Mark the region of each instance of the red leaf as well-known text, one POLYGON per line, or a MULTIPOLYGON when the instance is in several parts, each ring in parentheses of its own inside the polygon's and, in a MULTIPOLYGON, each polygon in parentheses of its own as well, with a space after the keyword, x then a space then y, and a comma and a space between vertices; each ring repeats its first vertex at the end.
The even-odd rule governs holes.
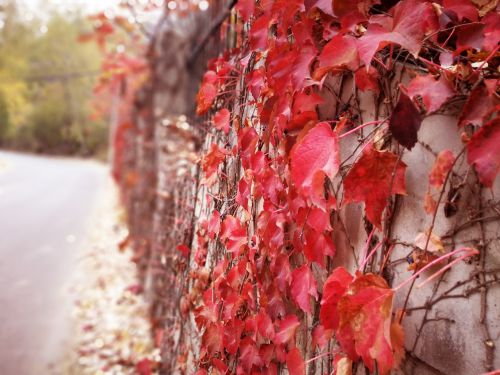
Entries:
POLYGON ((439 153, 429 175, 429 184, 439 189, 443 186, 446 176, 451 168, 455 159, 453 153, 449 150, 444 150, 439 153))
POLYGON ((498 102, 494 95, 490 93, 487 86, 484 84, 480 84, 471 92, 464 106, 458 122, 458 126, 461 127, 468 124, 478 125, 482 125, 485 118, 493 109, 498 102))
POLYGON ((398 163, 398 156, 391 152, 387 151, 381 152, 374 149, 373 145, 369 145, 364 151, 362 155, 349 172, 344 181, 344 195, 345 203, 363 201, 365 204, 366 213, 368 220, 381 229, 381 216, 387 204, 387 198, 393 194, 406 194, 405 181, 405 175, 406 165, 400 161, 398 163))
POLYGON ((467 149, 468 153, 467 157, 469 165, 474 165, 482 184, 491 188, 496 177, 500 169, 500 117, 498 117, 487 123, 474 134, 467 145, 467 149))
POLYGON ((262 89, 264 85, 264 81, 265 73, 264 73, 262 68, 260 69, 254 70, 250 73, 247 76, 247 84, 250 91, 252 95, 255 100, 259 99, 260 94, 262 89))
POLYGON ((184 244, 181 244, 177 246, 177 250, 180 251, 183 256, 187 258, 188 257, 189 257, 190 248, 184 244))
POLYGON ((288 256, 282 253, 277 256, 273 258, 270 269, 273 274, 275 278, 275 281, 278 287, 281 292, 285 292, 286 289, 290 283, 291 277, 291 268, 289 262, 288 256))
POLYGON ((380 0, 336 0, 332 2, 334 14, 338 17, 343 17, 351 13, 357 12, 361 12, 362 14, 366 15, 370 9, 372 5, 380 3, 380 0))
POLYGON ((246 178, 243 178, 239 181, 238 186, 238 191, 236 197, 236 202, 241 206, 247 210, 248 210, 248 202, 250 195, 250 186, 245 179, 246 178))
POLYGON ((138 362, 135 367, 138 375, 151 375, 152 373, 152 361, 149 359, 145 358, 138 362))
POLYGON ((486 26, 484 30, 483 50, 487 51, 491 51, 496 48, 500 39, 500 29, 498 26, 500 23, 500 14, 497 12, 491 12, 483 17, 482 21, 486 26))
POLYGON ((223 343, 222 341, 223 335, 223 330, 222 326, 218 323, 210 323, 206 328, 201 340, 202 346, 209 354, 214 354, 223 350, 223 343))
POLYGON ((314 80, 321 80, 326 73, 333 70, 340 70, 349 69, 353 71, 357 69, 359 65, 359 59, 356 38, 349 35, 342 35, 338 34, 329 41, 324 47, 318 58, 319 65, 318 66, 314 73, 314 80))
POLYGON ((442 77, 436 80, 430 75, 419 75, 412 79, 408 86, 407 90, 406 90, 409 97, 414 98, 417 96, 421 97, 424 105, 428 113, 431 113, 436 111, 451 97, 455 94, 455 91, 446 78, 442 77))
POLYGON ((247 22, 252 15, 254 14, 255 6, 255 0, 238 0, 237 5, 236 3, 235 8, 240 14, 240 15, 244 22, 247 22))
POLYGON ((297 348, 294 348, 288 352, 286 356, 286 362, 289 374, 292 375, 304 375, 306 374, 305 370, 305 366, 303 358, 300 352, 297 348))
POLYGON ((217 210, 215 210, 212 215, 208 223, 208 226, 207 231, 210 239, 212 239, 212 240, 219 234, 221 225, 220 214, 217 210))
POLYGON ((291 293, 292 297, 297 305, 306 313, 311 313, 310 297, 314 297, 315 301, 318 298, 316 281, 308 265, 306 264, 301 267, 296 269, 292 272, 291 293))
POLYGON ((311 43, 303 44, 300 48, 293 64, 291 81, 293 90, 296 91, 302 90, 306 81, 311 78, 310 75, 310 65, 313 60, 317 55, 317 50, 315 46, 311 43))
POLYGON ((238 319, 234 319, 225 326, 224 328, 223 345, 227 352, 235 356, 240 346, 241 338, 242 333, 245 327, 245 323, 238 319))
POLYGON ((403 92, 401 92, 398 103, 394 109, 389 121, 389 127, 394 138, 403 146, 409 149, 413 148, 417 141, 417 134, 422 122, 421 116, 419 110, 408 96, 403 92))
POLYGON ((370 66, 368 72, 365 67, 359 68, 355 73, 355 84, 357 88, 363 92, 368 91, 372 91, 376 94, 378 94, 380 90, 378 81, 379 77, 379 73, 374 67, 370 66))
POLYGON ((325 122, 321 122, 311 129, 307 133, 302 139, 295 144, 290 153, 291 165, 291 177, 295 185, 305 196, 309 196, 313 202, 323 198, 323 183, 325 174, 328 178, 333 178, 337 172, 339 167, 339 155, 338 136, 331 128, 329 124, 325 122))
POLYGON ((255 20, 252 25, 249 32, 249 38, 250 48, 253 50, 262 50, 266 49, 270 23, 271 23, 271 19, 268 15, 264 14, 255 20))
POLYGON ((324 234, 313 229, 305 230, 305 243, 303 247, 304 254, 310 262, 315 262, 324 267, 324 257, 329 256, 333 257, 335 254, 335 246, 332 239, 324 234))
POLYGON ((220 110, 214 115, 213 121, 215 128, 222 131, 226 134, 230 133, 229 132, 230 126, 230 113, 228 109, 224 108, 220 110))
POLYGON ((470 0, 444 0, 443 5, 446 10, 450 10, 454 12, 458 17, 459 21, 461 21, 465 18, 473 22, 477 21, 478 17, 478 12, 476 8, 470 0))
POLYGON ((296 315, 288 315, 283 318, 283 320, 278 321, 278 324, 275 337, 273 341, 279 345, 287 343, 294 338, 296 330, 301 325, 296 315))
POLYGON ((309 11, 311 8, 316 7, 324 12, 324 13, 332 15, 332 1, 330 0, 306 0, 304 1, 306 10, 309 11))
POLYGON ((317 345, 319 349, 323 349, 327 344, 330 339, 332 338, 333 334, 333 330, 330 329, 326 330, 322 324, 316 326, 313 330, 312 335, 312 344, 313 350, 317 345))
POLYGON ((262 360, 260 357, 258 348, 255 342, 249 337, 246 337, 241 340, 240 347, 240 355, 239 359, 241 363, 243 368, 245 369, 246 373, 250 373, 253 366, 262 366, 262 360))
POLYGON ((220 236, 222 240, 227 240, 226 245, 227 251, 231 253, 235 253, 239 252, 240 248, 247 243, 247 236, 246 229, 241 223, 238 219, 231 215, 227 215, 222 224, 221 228, 221 232, 220 236))
POLYGON ((317 94, 313 93, 308 94, 302 91, 297 93, 294 97, 293 105, 292 106, 292 110, 293 114, 297 114, 305 112, 315 112, 318 105, 324 103, 324 99, 317 94))
POLYGON ((353 279, 352 275, 346 271, 344 267, 337 267, 331 274, 326 281, 323 288, 323 293, 321 303, 320 316, 320 320, 325 329, 338 329, 339 317, 337 309, 337 304, 341 297, 343 296, 353 279))
POLYGON ((419 0, 403 0, 396 5, 391 11, 393 18, 380 16, 372 17, 366 33, 358 39, 358 46, 360 58, 364 62, 366 66, 370 66, 371 61, 376 52, 388 44, 393 43, 397 44, 408 50, 412 55, 417 56, 422 46, 423 40, 426 34, 434 30, 434 25, 437 25, 437 20, 431 4, 427 2, 423 2, 419 0))
POLYGON ((395 364, 394 357, 391 345, 390 332, 393 292, 382 277, 372 274, 359 274, 349 287, 346 293, 338 302, 338 311, 340 318, 338 331, 336 336, 340 343, 342 348, 346 347, 348 352, 354 342, 355 353, 361 356, 366 366, 373 372, 375 368, 375 360, 380 374, 388 374, 395 364))
POLYGON ((217 80, 217 75, 214 71, 208 70, 204 75, 201 86, 196 99, 197 103, 197 107, 196 111, 198 116, 205 114, 211 107, 217 95, 217 88, 215 84, 217 80))
POLYGON ((484 33, 485 25, 481 23, 471 23, 462 25, 456 29, 457 38, 456 43, 456 49, 453 54, 457 55, 465 50, 474 49, 479 51, 483 45, 484 41, 484 33))
POLYGON ((221 162, 223 162, 229 153, 227 150, 220 148, 217 144, 213 143, 210 147, 210 149, 201 161, 201 165, 204 172, 205 172, 205 176, 202 182, 207 184, 209 186, 215 182, 215 177, 217 177, 215 174, 221 162))
POLYGON ((257 326, 259 333, 262 337, 267 338, 273 340, 275 335, 275 332, 273 324, 269 315, 263 310, 262 309, 256 317, 257 326))

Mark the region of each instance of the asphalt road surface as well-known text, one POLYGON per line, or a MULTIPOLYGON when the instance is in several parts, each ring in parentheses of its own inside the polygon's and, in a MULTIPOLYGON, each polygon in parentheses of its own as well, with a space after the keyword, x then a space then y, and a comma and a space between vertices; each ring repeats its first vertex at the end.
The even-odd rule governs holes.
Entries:
POLYGON ((71 314, 72 303, 67 290, 73 276, 77 269, 77 261, 85 249, 85 239, 89 229, 91 220, 101 195, 109 183, 108 170, 104 165, 92 161, 34 156, 0 151, 0 375, 39 375, 56 373, 53 365, 60 361, 71 342, 71 314))

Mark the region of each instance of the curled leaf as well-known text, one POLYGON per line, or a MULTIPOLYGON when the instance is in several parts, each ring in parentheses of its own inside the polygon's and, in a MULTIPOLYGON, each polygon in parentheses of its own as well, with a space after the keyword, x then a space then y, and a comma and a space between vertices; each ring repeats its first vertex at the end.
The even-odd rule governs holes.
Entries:
POLYGON ((419 110, 408 96, 403 92, 401 92, 398 103, 394 109, 389 122, 389 127, 394 138, 403 146, 409 149, 413 148, 417 141, 417 134, 420 128, 422 120, 419 110))

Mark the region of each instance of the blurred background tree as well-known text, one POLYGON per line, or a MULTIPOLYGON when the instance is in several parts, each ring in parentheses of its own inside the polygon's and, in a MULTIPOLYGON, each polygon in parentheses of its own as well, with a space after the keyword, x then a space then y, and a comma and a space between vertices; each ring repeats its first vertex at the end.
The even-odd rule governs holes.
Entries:
POLYGON ((41 18, 23 17, 19 8, 14 0, 4 1, 0 0, 0 146, 8 148, 55 154, 86 155, 105 155, 108 134, 106 119, 93 117, 93 89, 97 80, 102 60, 102 53, 94 43, 78 43, 79 36, 91 28, 90 21, 80 12, 75 12, 62 14, 55 11, 48 13, 41 18))

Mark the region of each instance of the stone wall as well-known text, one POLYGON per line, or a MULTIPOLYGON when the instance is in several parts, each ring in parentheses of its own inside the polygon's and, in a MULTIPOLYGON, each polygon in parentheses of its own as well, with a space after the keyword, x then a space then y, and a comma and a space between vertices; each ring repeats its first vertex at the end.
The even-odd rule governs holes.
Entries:
MULTIPOLYGON (((192 373, 199 365, 199 345, 201 335, 194 320, 196 301, 186 299, 207 287, 215 264, 226 255, 220 240, 203 243, 207 223, 213 211, 235 215, 251 223, 248 238, 252 238, 261 208, 259 201, 251 202, 250 218, 246 213, 234 211, 231 203, 238 190, 237 184, 244 172, 237 157, 223 164, 217 173, 227 176, 210 187, 199 183, 204 177, 198 161, 214 142, 229 149, 238 142, 234 133, 226 135, 209 127, 210 118, 197 118, 193 115, 196 89, 207 60, 225 47, 216 36, 205 38, 217 18, 229 4, 221 1, 211 8, 211 13, 184 20, 163 19, 157 29, 152 46, 152 78, 137 100, 137 131, 129 141, 137 180, 129 193, 128 207, 131 236, 142 258, 138 261, 143 267, 156 335, 162 343, 162 373, 192 373), (196 264, 200 247, 206 250, 205 272, 196 264), (195 48, 201 42, 205 45, 195 48)), ((457 128, 457 110, 463 103, 446 106, 441 113, 426 118, 419 133, 419 142, 411 152, 404 152, 402 159, 407 166, 407 194, 391 200, 391 225, 387 229, 393 246, 384 278, 394 287, 411 276, 408 259, 419 250, 415 238, 429 229, 441 238, 446 251, 464 246, 477 248, 482 254, 467 262, 461 262, 435 281, 413 290, 407 304, 407 314, 404 319, 406 357, 399 373, 407 374, 445 374, 468 375, 486 372, 488 364, 500 369, 500 318, 499 311, 500 241, 499 182, 490 190, 481 188, 474 172, 464 161, 457 164, 435 220, 423 210, 424 196, 428 187, 428 173, 439 150, 450 149, 457 156, 463 147, 457 128)), ((361 118, 360 123, 386 117, 389 113, 387 103, 379 103, 374 93, 361 94, 352 87, 351 77, 347 74, 338 78, 329 78, 325 85, 330 87, 319 92, 326 101, 318 109, 321 119, 339 118, 340 112, 350 108, 361 118)), ((342 207, 331 219, 335 232, 336 255, 328 269, 341 265, 354 272, 371 229, 364 217, 362 204, 349 204, 342 207)), ((318 354, 307 339, 317 322, 318 304, 312 318, 301 316, 304 329, 297 335, 306 360, 318 354)), ((237 87, 242 93, 233 103, 223 103, 234 108, 240 123, 251 118, 252 109, 245 101, 245 88, 239 76, 237 87)), ((342 145, 341 161, 358 154, 362 138, 352 134, 342 145)), ((331 358, 325 357, 309 365, 308 374, 322 374, 331 368, 331 358)), ((409 70, 402 66, 399 74, 385 82, 390 89, 408 78, 409 70)), ((395 309, 404 307, 409 285, 396 293, 395 309)), ((314 270, 320 286, 328 275, 319 268, 314 270)), ((397 148, 388 139, 375 140, 386 148, 397 148)), ((375 256, 368 265, 368 269, 383 261, 375 256)), ((367 373, 362 366, 357 366, 357 374, 367 373)), ((367 126, 362 132, 369 134, 373 129, 367 126)), ((372 245, 380 240, 373 237, 372 245)))

